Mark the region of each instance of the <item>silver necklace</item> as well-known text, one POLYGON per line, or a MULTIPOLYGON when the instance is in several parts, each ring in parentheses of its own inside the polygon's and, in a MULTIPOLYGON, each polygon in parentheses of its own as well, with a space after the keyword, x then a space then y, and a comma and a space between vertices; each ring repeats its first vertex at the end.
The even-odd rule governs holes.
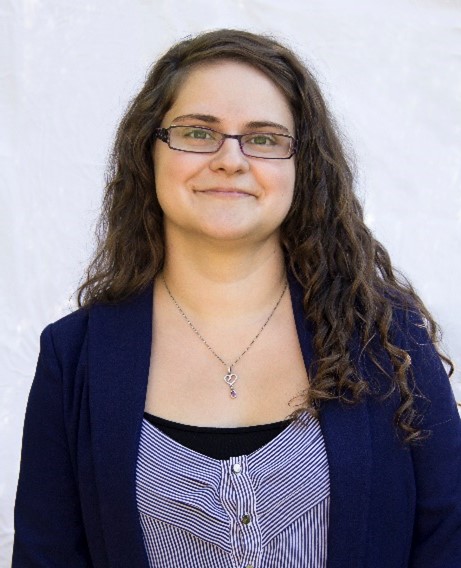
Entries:
POLYGON ((252 346, 258 338, 271 319, 280 303, 284 295, 288 285, 286 280, 281 294, 265 322, 254 338, 242 353, 230 364, 226 363, 214 350, 200 333, 185 313, 171 292, 162 273, 161 277, 168 293, 171 299, 180 313, 194 332, 211 352, 227 369, 227 373, 224 377, 224 380, 230 389, 230 396, 233 400, 237 397, 237 393, 234 388, 234 385, 239 378, 239 377, 233 370, 234 366, 252 346))

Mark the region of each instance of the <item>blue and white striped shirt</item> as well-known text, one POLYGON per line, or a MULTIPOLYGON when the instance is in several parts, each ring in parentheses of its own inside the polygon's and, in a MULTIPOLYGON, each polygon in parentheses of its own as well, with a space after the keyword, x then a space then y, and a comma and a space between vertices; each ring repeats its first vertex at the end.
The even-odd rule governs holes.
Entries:
POLYGON ((329 476, 326 452, 318 421, 305 412, 271 441, 253 453, 224 460, 217 460, 187 448, 170 438, 145 419, 143 421, 136 473, 137 503, 150 567, 200 568, 325 568, 329 504, 329 476))

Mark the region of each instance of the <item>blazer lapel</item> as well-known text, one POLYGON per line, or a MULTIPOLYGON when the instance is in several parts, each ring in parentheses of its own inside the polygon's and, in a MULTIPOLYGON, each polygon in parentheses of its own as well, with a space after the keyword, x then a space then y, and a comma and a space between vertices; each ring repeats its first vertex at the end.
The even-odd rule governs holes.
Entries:
MULTIPOLYGON (((363 565, 366 549, 366 530, 371 484, 371 461, 372 457, 368 410, 366 401, 352 406, 342 404, 336 401, 330 401, 322 405, 320 416, 320 422, 328 458, 330 479, 330 515, 329 520, 327 564, 328 568, 357 568, 363 565)), ((313 345, 313 326, 304 316, 302 299, 303 295, 302 289, 293 276, 289 276, 290 289, 296 326, 306 369, 315 361, 313 345)))
POLYGON ((135 479, 138 444, 144 409, 151 349, 153 287, 149 287, 139 295, 121 304, 96 306, 90 311, 88 367, 92 444, 95 473, 107 554, 111 567, 136 566, 142 568, 148 566, 137 509, 135 479))

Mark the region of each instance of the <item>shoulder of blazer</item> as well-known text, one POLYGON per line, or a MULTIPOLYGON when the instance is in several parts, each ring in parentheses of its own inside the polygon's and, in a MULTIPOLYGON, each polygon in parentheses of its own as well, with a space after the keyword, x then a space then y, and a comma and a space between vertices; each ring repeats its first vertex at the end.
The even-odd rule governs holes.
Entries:
POLYGON ((109 319, 113 317, 117 318, 120 314, 130 310, 130 306, 134 304, 140 295, 133 295, 133 296, 121 302, 112 304, 96 303, 88 307, 82 307, 66 315, 45 327, 41 335, 45 337, 50 333, 57 355, 63 354, 64 356, 71 351, 79 350, 83 344, 92 320, 96 317, 98 319, 109 319))
POLYGON ((78 336, 85 332, 88 322, 90 311, 94 308, 80 308, 75 311, 66 315, 49 325, 53 334, 56 338, 62 337, 63 339, 78 336))
POLYGON ((48 325, 43 331, 41 335, 41 351, 51 349, 61 366, 65 366, 75 364, 79 357, 87 334, 90 309, 85 308, 81 308, 73 312, 48 325))

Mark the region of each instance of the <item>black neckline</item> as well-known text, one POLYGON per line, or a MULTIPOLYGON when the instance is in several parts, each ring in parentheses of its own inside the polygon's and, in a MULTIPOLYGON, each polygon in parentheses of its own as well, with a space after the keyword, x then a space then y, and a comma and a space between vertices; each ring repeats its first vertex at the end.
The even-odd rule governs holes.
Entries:
POLYGON ((281 421, 266 424, 238 427, 215 427, 203 426, 189 425, 172 421, 144 412, 144 417, 152 423, 183 431, 201 432, 230 434, 241 433, 246 433, 280 429, 282 426, 287 425, 292 421, 288 419, 281 421))

